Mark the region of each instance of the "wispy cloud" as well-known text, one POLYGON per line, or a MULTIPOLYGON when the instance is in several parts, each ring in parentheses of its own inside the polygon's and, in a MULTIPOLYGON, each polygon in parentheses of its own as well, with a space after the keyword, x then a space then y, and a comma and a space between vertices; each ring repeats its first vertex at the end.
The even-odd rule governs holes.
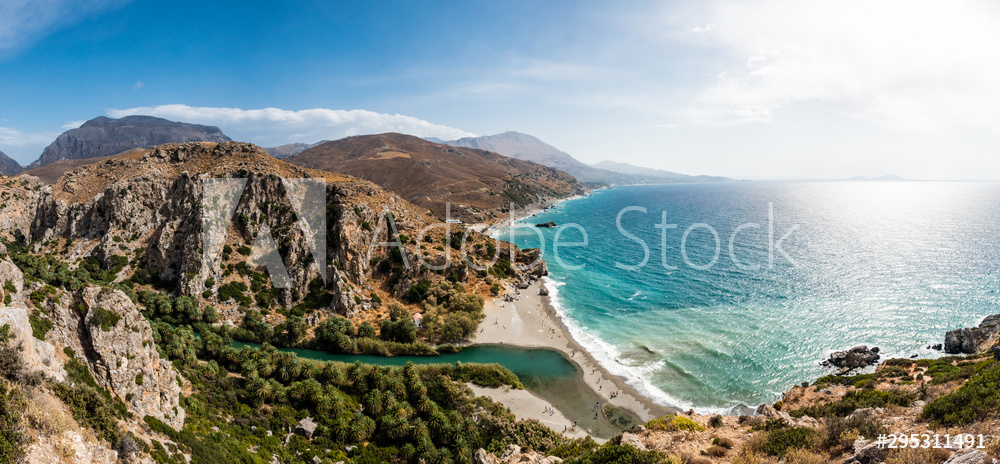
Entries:
POLYGON ((4 127, 0 127, 0 146, 7 146, 19 147, 32 146, 42 144, 48 144, 58 136, 58 133, 43 132, 35 133, 24 132, 14 128, 4 127))
POLYGON ((141 89, 146 85, 141 81, 137 81, 136 84, 133 85, 132 89, 137 90, 141 89))
POLYGON ((277 108, 251 109, 212 107, 195 107, 178 104, 108 110, 108 114, 114 117, 133 115, 150 115, 179 121, 220 126, 230 137, 265 145, 279 145, 294 142, 315 142, 320 140, 341 138, 346 136, 387 132, 398 132, 421 137, 435 137, 447 140, 476 135, 466 131, 433 123, 407 115, 379 113, 365 110, 337 110, 321 108, 294 111, 277 108))
POLYGON ((0 5, 0 52, 9 52, 61 27, 72 23, 92 14, 124 4, 131 0, 4 0, 0 5))
POLYGON ((922 130, 952 127, 971 127, 989 130, 1000 128, 1000 86, 1000 60, 1000 17, 997 2, 974 0, 938 1, 922 0, 803 2, 792 0, 762 0, 750 1, 716 0, 682 12, 681 31, 688 31, 690 42, 721 50, 731 61, 727 69, 693 102, 694 108, 683 116, 699 122, 767 122, 779 108, 802 103, 823 105, 838 112, 896 130, 922 130))

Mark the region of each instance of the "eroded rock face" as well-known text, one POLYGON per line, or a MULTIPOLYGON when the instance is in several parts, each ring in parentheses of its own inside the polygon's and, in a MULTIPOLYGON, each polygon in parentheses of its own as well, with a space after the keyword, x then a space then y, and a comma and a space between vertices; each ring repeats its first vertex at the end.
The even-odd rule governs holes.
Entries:
POLYGON ((122 291, 90 286, 79 291, 69 305, 53 305, 50 313, 55 325, 47 337, 54 342, 72 348, 78 359, 85 359, 96 381, 124 402, 138 418, 150 415, 179 430, 183 427, 185 412, 179 405, 180 377, 169 362, 160 358, 154 346, 152 329, 130 299, 122 291))
POLYGON ((19 307, 0 307, 0 327, 7 323, 10 327, 10 332, 13 337, 11 343, 22 346, 22 357, 29 369, 41 372, 48 377, 60 381, 65 380, 66 372, 56 359, 56 351, 54 346, 49 343, 34 338, 26 309, 19 307))
POLYGON ((975 354, 984 352, 1000 339, 1000 315, 993 315, 985 318, 978 327, 972 328, 965 328, 953 330, 946 333, 944 347, 945 352, 949 354, 975 354))

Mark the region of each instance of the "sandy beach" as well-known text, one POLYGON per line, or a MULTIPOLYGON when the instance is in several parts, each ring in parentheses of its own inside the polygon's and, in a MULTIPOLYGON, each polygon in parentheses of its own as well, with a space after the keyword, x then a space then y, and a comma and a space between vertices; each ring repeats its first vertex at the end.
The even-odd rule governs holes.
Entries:
POLYGON ((489 388, 468 384, 477 396, 486 396, 508 407, 518 419, 528 418, 537 419, 543 424, 571 438, 580 438, 588 435, 583 429, 575 428, 573 421, 569 419, 560 411, 552 406, 548 401, 529 391, 503 388, 489 388))
MULTIPOLYGON (((601 403, 629 411, 644 422, 676 411, 657 404, 640 394, 622 378, 608 372, 578 343, 574 340, 549 302, 549 297, 538 294, 544 283, 538 281, 520 292, 518 301, 506 302, 498 298, 486 303, 485 311, 486 317, 480 326, 480 331, 473 341, 478 344, 502 344, 526 347, 538 347, 559 350, 578 367, 586 384, 601 399, 601 403), (612 399, 612 392, 617 392, 612 399)), ((520 404, 525 398, 511 396, 497 398, 489 395, 514 410, 523 411, 523 417, 550 420, 549 416, 540 414, 545 406, 534 405, 526 407, 520 404)), ((563 427, 552 427, 561 432, 563 427)))

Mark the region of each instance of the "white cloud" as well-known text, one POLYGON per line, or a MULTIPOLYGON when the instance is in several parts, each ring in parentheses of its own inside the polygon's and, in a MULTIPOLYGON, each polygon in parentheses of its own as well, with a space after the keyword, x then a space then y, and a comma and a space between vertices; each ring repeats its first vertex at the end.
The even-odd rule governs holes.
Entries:
POLYGON ((75 121, 70 121, 60 127, 64 130, 70 130, 78 128, 82 126, 86 121, 82 120, 77 120, 75 121))
POLYGON ((338 139, 346 136, 390 132, 397 132, 422 137, 434 137, 449 140, 476 135, 462 130, 433 123, 406 115, 377 113, 365 110, 336 110, 320 108, 294 111, 276 108, 250 109, 211 107, 195 107, 178 104, 108 110, 108 114, 114 117, 133 115, 149 115, 178 121, 219 126, 226 134, 235 139, 253 142, 263 146, 279 145, 295 142, 310 143, 326 139, 338 139))
POLYGON ((0 51, 12 49, 36 39, 40 36, 57 28, 81 19, 87 15, 126 3, 130 0, 3 0, 0 4, 0 51))
POLYGON ((804 2, 797 0, 761 0, 751 1, 715 0, 699 8, 674 11, 669 21, 678 25, 681 36, 695 44, 719 49, 730 64, 683 115, 697 122, 766 122, 781 108, 802 103, 823 105, 836 111, 892 129, 915 130, 967 127, 996 131, 1000 126, 1000 59, 1000 2, 980 0, 917 0, 804 2))
POLYGON ((27 146, 46 145, 54 140, 60 134, 47 132, 37 133, 27 133, 14 128, 4 127, 0 127, 0 146, 26 147, 27 146))
POLYGON ((138 90, 144 87, 146 85, 142 82, 137 80, 136 84, 134 84, 132 88, 135 90, 138 90))

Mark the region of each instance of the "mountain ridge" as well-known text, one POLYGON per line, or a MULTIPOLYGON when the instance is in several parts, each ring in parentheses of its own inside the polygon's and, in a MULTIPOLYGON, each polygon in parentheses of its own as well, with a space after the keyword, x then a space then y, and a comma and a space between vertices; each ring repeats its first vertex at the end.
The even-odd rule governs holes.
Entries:
POLYGON ((0 175, 11 175, 19 173, 22 169, 22 166, 16 161, 11 158, 1 151, 0 152, 0 175))
POLYGON ((471 222, 487 220, 507 210, 507 205, 512 203, 518 208, 550 199, 562 198, 582 192, 582 187, 577 180, 565 172, 533 162, 513 158, 485 150, 437 144, 417 137, 395 133, 385 133, 350 137, 322 144, 287 159, 290 163, 306 167, 338 172, 369 180, 399 195, 412 203, 428 208, 441 218, 446 216, 447 203, 451 204, 451 217, 471 222))
POLYGON ((40 157, 29 165, 28 169, 41 167, 58 161, 94 158, 113 155, 137 148, 146 148, 167 143, 208 142, 220 143, 233 141, 217 127, 179 122, 150 116, 134 115, 115 119, 102 116, 89 120, 78 128, 64 132, 45 148, 40 157))

